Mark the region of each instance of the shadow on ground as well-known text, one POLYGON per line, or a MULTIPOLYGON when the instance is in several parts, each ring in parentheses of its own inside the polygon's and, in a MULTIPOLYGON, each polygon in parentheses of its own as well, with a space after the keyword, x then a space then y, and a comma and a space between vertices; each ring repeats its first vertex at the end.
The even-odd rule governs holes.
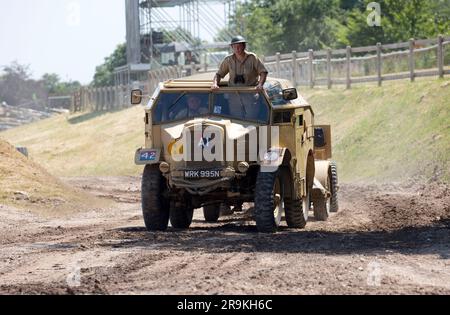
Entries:
POLYGON ((98 117, 102 116, 106 114, 110 114, 115 113, 122 110, 123 109, 115 109, 111 110, 103 111, 98 111, 81 114, 77 116, 68 119, 69 123, 74 125, 89 121, 98 117))
POLYGON ((258 233, 255 225, 244 225, 228 223, 215 226, 211 225, 192 228, 187 231, 182 231, 170 229, 166 232, 147 232, 144 227, 130 227, 110 231, 117 241, 113 245, 105 243, 101 246, 110 246, 114 248, 131 248, 136 247, 154 249, 156 245, 161 249, 180 251, 199 251, 208 253, 237 252, 304 253, 317 253, 334 255, 345 254, 383 254, 395 252, 407 255, 420 253, 438 255, 443 259, 450 259, 450 220, 441 220, 431 225, 422 227, 408 227, 392 231, 374 231, 342 232, 294 230, 282 227, 278 233, 271 235, 258 233))

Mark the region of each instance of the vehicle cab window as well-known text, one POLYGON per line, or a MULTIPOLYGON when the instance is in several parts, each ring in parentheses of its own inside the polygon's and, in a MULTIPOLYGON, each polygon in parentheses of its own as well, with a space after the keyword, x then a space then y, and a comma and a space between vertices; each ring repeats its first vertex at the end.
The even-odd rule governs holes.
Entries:
POLYGON ((269 120, 269 105, 265 97, 261 93, 249 92, 241 92, 234 91, 230 92, 222 92, 214 94, 212 110, 213 114, 227 117, 227 118, 252 121, 260 123, 267 124, 269 120))
POLYGON ((153 110, 153 124, 159 124, 188 119, 206 116, 210 115, 209 104, 209 93, 196 93, 176 92, 174 93, 161 93, 153 110))

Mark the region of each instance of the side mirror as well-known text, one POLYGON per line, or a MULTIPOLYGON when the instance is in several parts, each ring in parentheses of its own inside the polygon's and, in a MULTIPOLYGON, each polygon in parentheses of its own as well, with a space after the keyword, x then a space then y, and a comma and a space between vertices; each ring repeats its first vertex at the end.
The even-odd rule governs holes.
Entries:
POLYGON ((132 90, 131 95, 131 104, 133 105, 137 105, 141 104, 143 95, 143 92, 139 89, 135 89, 137 90, 132 90))
POLYGON ((297 88, 290 88, 282 91, 283 97, 284 100, 287 101, 294 100, 298 98, 297 88))

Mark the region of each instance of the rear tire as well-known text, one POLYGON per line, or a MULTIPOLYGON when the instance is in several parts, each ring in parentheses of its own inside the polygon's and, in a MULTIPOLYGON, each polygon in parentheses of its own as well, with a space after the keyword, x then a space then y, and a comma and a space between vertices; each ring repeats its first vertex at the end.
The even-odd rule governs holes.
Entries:
POLYGON ((170 206, 168 200, 164 195, 167 190, 166 181, 159 170, 158 165, 147 165, 144 170, 141 189, 142 208, 145 225, 148 231, 165 231, 168 226, 170 206))
POLYGON ((282 213, 284 209, 284 190, 283 181, 280 177, 280 171, 272 173, 266 172, 259 172, 256 183, 255 196, 255 218, 258 231, 262 233, 274 233, 280 224, 282 213))
POLYGON ((338 173, 337 166, 336 162, 332 162, 330 165, 330 172, 329 176, 331 177, 331 190, 330 188, 331 195, 331 205, 330 210, 333 214, 339 211, 338 194, 339 187, 338 178, 338 173))
POLYGON ((203 211, 205 219, 206 222, 211 223, 215 223, 219 220, 221 211, 221 207, 220 204, 211 204, 213 205, 208 205, 203 207, 203 211))

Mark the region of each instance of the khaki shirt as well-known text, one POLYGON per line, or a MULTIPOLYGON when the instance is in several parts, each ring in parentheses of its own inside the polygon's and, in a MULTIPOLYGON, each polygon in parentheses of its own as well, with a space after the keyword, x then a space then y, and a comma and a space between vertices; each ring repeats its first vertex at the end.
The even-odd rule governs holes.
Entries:
POLYGON ((220 66, 217 74, 223 79, 228 73, 230 78, 229 82, 229 86, 242 85, 240 84, 234 84, 236 75, 244 75, 245 81, 245 86, 256 86, 258 83, 260 74, 268 72, 264 65, 261 61, 254 53, 246 52, 246 56, 243 62, 239 61, 234 54, 227 57, 225 59, 220 66))

